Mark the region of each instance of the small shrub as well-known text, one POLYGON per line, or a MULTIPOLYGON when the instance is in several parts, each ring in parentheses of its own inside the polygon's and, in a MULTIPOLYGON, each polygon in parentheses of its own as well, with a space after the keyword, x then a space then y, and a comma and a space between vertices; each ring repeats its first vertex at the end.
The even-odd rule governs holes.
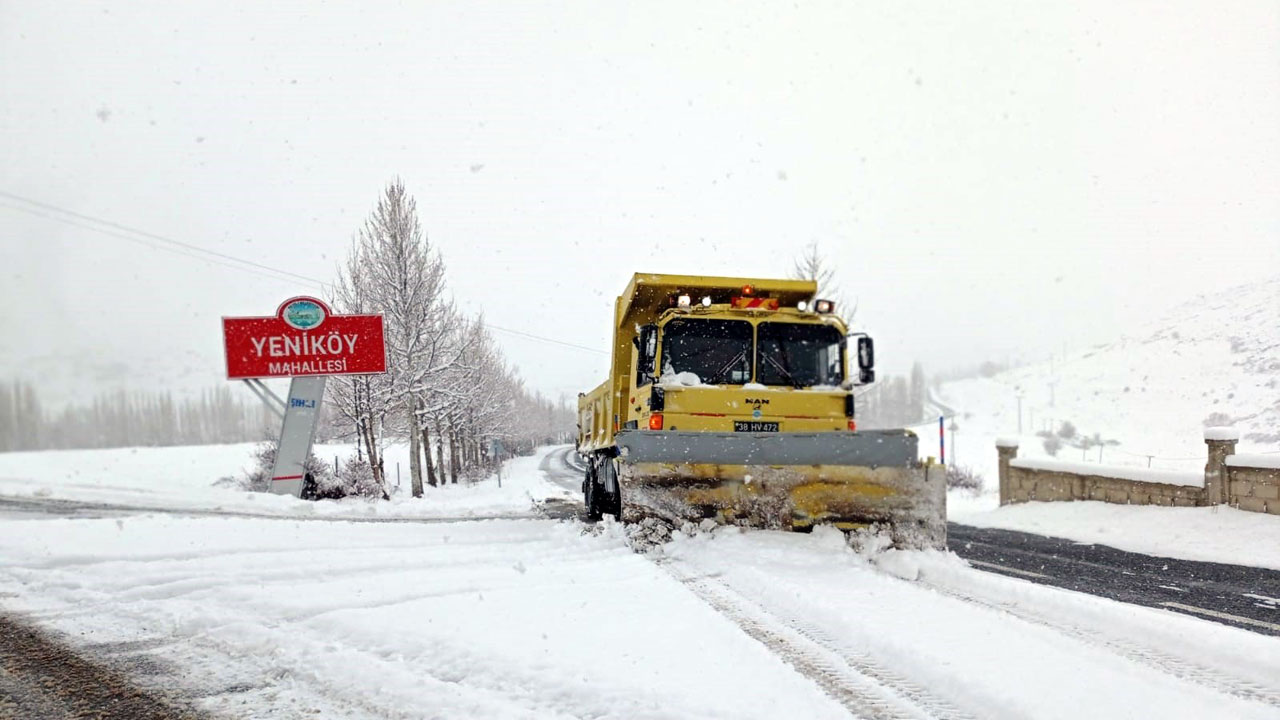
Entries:
POLYGON ((366 460, 352 456, 342 463, 336 474, 327 473, 317 476, 316 499, 337 499, 350 496, 389 499, 383 487, 375 481, 372 467, 366 460))
POLYGON ((472 464, 468 466, 462 471, 461 475, 463 483, 469 486, 475 485, 483 480, 487 477, 487 472, 484 467, 472 464))
POLYGON ((1065 440, 1070 440, 1076 437, 1077 433, 1077 430, 1073 424, 1068 421, 1064 421, 1061 426, 1058 432, 1059 437, 1065 440))
MULTIPOLYGON (((271 484, 271 473, 274 466, 278 443, 270 440, 258 445, 254 450, 253 465, 243 475, 229 483, 226 477, 214 484, 222 485, 231 484, 242 490, 252 492, 268 492, 271 484)), ((332 469, 313 454, 308 457, 304 465, 305 471, 315 478, 317 489, 333 484, 332 469)), ((316 495, 308 496, 304 488, 304 499, 316 499, 316 495)))
POLYGON ((968 466, 956 465, 948 465, 946 469, 946 482, 948 489, 960 489, 969 490, 975 493, 980 492, 984 483, 982 475, 968 466))

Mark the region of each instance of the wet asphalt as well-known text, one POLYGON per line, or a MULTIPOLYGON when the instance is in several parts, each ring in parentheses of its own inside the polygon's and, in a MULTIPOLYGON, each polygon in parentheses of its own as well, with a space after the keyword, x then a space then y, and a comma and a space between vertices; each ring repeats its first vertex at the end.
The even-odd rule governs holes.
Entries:
POLYGON ((1112 547, 1006 530, 978 528, 949 522, 949 548, 977 568, 1041 584, 1068 589, 1130 603, 1170 610, 1268 635, 1280 636, 1280 570, 1174 559, 1124 551, 1112 547))

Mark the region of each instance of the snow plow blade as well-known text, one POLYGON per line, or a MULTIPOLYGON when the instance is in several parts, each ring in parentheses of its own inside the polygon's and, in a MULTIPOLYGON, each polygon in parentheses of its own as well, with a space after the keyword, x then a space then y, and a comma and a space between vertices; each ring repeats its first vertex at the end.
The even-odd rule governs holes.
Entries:
POLYGON ((618 473, 627 507, 636 506, 672 520, 712 520, 761 528, 807 530, 818 524, 829 524, 847 530, 867 528, 887 529, 898 547, 944 549, 946 540, 945 499, 945 467, 917 460, 917 436, 904 429, 849 433, 781 433, 622 431, 615 438, 620 451, 618 473))

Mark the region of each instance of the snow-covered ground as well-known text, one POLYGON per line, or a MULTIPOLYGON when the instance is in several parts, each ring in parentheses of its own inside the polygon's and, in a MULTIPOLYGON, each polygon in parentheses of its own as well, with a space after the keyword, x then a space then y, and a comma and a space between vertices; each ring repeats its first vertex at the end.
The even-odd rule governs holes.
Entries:
MULTIPOLYGON (((1038 503, 998 508, 996 439, 1017 439, 1019 458, 1105 465, 1121 467, 1142 477, 1149 466, 1153 482, 1172 479, 1182 484, 1203 470, 1207 456, 1203 436, 1205 425, 1233 424, 1241 433, 1238 452, 1280 458, 1279 346, 1274 329, 1280 326, 1280 278, 1201 297, 1173 309, 1164 320, 1113 343, 994 375, 945 383, 932 394, 936 411, 947 414, 947 462, 970 467, 984 475, 983 493, 951 492, 948 498, 949 519, 969 524, 1039 533, 1181 558, 1277 567, 1280 518, 1224 508, 1167 509, 1097 503, 1038 503), (1051 456, 1038 432, 1058 428, 1068 420, 1079 433, 1118 443, 1084 450, 1066 445, 1051 456), (1019 394, 1022 416, 1019 434, 1019 394)), ((939 455, 938 426, 933 422, 916 427, 923 455, 939 455)))
MULTIPOLYGON (((460 484, 426 489, 423 499, 413 499, 409 493, 407 450, 402 446, 389 446, 384 462, 390 484, 395 485, 398 474, 401 480, 390 502, 347 499, 340 502, 316 503, 283 496, 247 492, 217 483, 221 477, 240 475, 251 466, 255 443, 223 445, 0 453, 0 496, 41 497, 144 507, 231 511, 250 514, 343 517, 473 517, 529 513, 534 502, 577 495, 548 481, 536 471, 537 457, 518 458, 506 466, 501 477, 493 476, 473 485, 460 484)), ((313 452, 326 463, 355 453, 353 445, 317 445, 313 452)))
MULTIPOLYGON (((413 718, 421 717, 818 718, 863 715, 992 718, 1273 718, 1280 714, 1280 640, 1168 612, 1131 606, 976 571, 951 554, 851 551, 840 533, 821 529, 809 535, 724 529, 675 540, 646 556, 631 551, 619 526, 523 518, 418 523, 345 521, 329 508, 290 518, 283 503, 272 517, 196 517, 170 512, 144 512, 105 518, 7 518, 0 521, 0 608, 21 612, 86 648, 142 656, 166 671, 145 681, 179 687, 206 709, 238 717, 413 718)), ((175 457, 167 450, 141 449, 66 478, 51 471, 64 459, 49 456, 28 481, 6 481, 2 492, 45 487, 51 495, 90 490, 118 498, 133 493, 155 508, 180 497, 179 509, 211 492, 193 481, 190 494, 161 485, 175 457), (158 468, 150 479, 129 476, 147 466, 158 468)), ((561 492, 541 470, 546 450, 508 463, 502 485, 455 489, 489 499, 451 505, 528 512, 536 494, 561 492)))

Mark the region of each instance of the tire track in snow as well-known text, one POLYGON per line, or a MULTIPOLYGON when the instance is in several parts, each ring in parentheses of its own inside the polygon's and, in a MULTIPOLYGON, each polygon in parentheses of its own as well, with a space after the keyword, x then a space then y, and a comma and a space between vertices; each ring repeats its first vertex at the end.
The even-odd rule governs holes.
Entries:
POLYGON ((973 720, 972 716, 907 679, 879 665, 866 655, 839 648, 827 634, 793 618, 782 617, 749 600, 719 580, 687 570, 668 557, 654 561, 692 591, 695 595, 817 685, 857 717, 878 720, 913 718, 925 720, 973 720))
POLYGON ((918 583, 953 598, 1011 615, 1026 622, 1048 628, 1087 644, 1102 648, 1133 662, 1220 693, 1226 694, 1280 708, 1280 690, 1226 674, 1208 666, 1121 638, 1109 636, 1098 630, 1034 613, 1018 605, 985 598, 935 582, 919 579, 918 583))

